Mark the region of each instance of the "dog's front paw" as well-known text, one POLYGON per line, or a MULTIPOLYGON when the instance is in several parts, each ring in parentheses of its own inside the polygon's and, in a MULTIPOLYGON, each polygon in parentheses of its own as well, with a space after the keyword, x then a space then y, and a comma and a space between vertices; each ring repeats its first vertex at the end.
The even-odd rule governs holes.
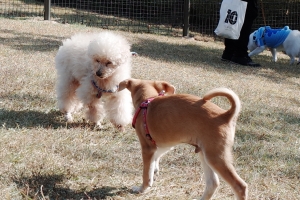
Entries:
POLYGON ((149 188, 145 188, 142 186, 135 186, 132 188, 132 192, 135 193, 144 193, 149 190, 147 189, 149 188))
POLYGON ((138 186, 134 186, 132 189, 132 192, 135 193, 142 193, 143 191, 142 192, 142 187, 138 186))
POLYGON ((69 123, 73 122, 73 118, 71 114, 72 113, 66 113, 65 116, 65 120, 69 123))

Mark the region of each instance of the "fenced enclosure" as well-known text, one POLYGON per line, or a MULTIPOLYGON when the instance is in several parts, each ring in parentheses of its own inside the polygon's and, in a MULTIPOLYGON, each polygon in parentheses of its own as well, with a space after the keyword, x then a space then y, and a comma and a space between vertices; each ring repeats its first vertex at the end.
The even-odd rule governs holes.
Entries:
MULTIPOLYGON (((214 35, 214 30, 218 23, 221 0, 190 0, 189 11, 183 8, 189 0, 93 0, 52 0, 50 4, 51 7, 50 14, 51 19, 63 23, 78 23, 89 26, 94 26, 114 30, 122 30, 134 32, 143 32, 167 35, 183 35, 183 27, 189 27, 190 33, 196 33, 214 35), (185 16, 189 17, 189 21, 185 20, 185 16)), ((300 29, 300 0, 258 0, 259 15, 253 26, 253 30, 261 26, 268 25, 274 28, 279 28, 287 25, 292 29, 300 29)), ((2 0, 0 3, 0 16, 12 18, 15 17, 43 17, 45 14, 44 0, 2 0)))

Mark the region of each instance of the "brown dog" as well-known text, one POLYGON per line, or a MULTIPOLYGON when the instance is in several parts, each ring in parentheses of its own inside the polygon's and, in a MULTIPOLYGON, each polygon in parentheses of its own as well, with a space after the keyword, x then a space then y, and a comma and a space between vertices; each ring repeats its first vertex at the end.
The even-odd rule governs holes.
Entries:
POLYGON ((235 127, 240 108, 240 101, 237 95, 231 90, 224 88, 220 88, 209 91, 202 99, 196 96, 185 94, 174 94, 175 88, 167 82, 161 81, 153 81, 133 79, 128 79, 123 81, 119 85, 119 90, 128 89, 131 93, 134 106, 137 111, 133 121, 141 146, 143 161, 143 182, 142 186, 133 188, 133 192, 143 192, 152 186, 154 173, 159 171, 159 161, 160 157, 174 146, 181 143, 186 143, 195 146, 195 152, 199 153, 206 180, 206 187, 201 200, 210 199, 219 184, 218 174, 231 186, 238 200, 243 200, 247 199, 247 184, 238 176, 232 163, 232 155, 231 151, 234 141, 235 127), (217 96, 222 96, 227 97, 231 104, 230 110, 224 110, 214 104, 209 100, 217 96), (163 90, 166 95, 159 95, 163 90))

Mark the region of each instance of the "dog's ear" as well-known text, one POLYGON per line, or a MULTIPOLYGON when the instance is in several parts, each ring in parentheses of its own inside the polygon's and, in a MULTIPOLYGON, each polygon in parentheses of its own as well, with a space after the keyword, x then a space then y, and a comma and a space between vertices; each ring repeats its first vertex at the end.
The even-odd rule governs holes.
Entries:
POLYGON ((170 94, 175 94, 175 87, 172 85, 166 82, 162 82, 162 87, 165 92, 165 94, 172 95, 170 94))
POLYGON ((126 88, 127 88, 128 83, 130 80, 131 79, 127 79, 119 83, 119 91, 121 91, 125 89, 126 88))
POLYGON ((125 79, 127 80, 123 80, 123 81, 119 83, 119 86, 118 91, 121 91, 126 88, 128 89, 128 87, 131 83, 131 79, 125 79))

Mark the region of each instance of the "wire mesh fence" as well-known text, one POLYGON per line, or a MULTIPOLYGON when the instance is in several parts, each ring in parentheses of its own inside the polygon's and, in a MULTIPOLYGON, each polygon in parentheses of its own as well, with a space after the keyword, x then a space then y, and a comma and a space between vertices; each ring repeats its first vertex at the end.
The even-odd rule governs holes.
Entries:
POLYGON ((1 0, 0 3, 0 16, 9 17, 26 17, 43 16, 44 7, 43 6, 43 1, 41 2, 33 0, 1 0))
MULTIPOLYGON (((114 30, 122 30, 134 32, 143 32, 167 35, 177 35, 181 36, 183 32, 185 14, 184 5, 185 0, 52 0, 50 13, 51 15, 51 20, 55 20, 62 23, 78 23, 89 26, 94 26, 114 30)), ((259 15, 253 26, 253 30, 261 26, 268 25, 274 28, 279 28, 287 25, 292 29, 300 29, 300 0, 258 0, 259 4, 259 15)), ((190 0, 190 9, 188 13, 189 19, 189 28, 191 34, 196 33, 213 35, 219 19, 219 11, 222 0, 190 0)), ((0 16, 5 17, 43 17, 45 12, 44 5, 44 0, 0 0, 0 16)))

